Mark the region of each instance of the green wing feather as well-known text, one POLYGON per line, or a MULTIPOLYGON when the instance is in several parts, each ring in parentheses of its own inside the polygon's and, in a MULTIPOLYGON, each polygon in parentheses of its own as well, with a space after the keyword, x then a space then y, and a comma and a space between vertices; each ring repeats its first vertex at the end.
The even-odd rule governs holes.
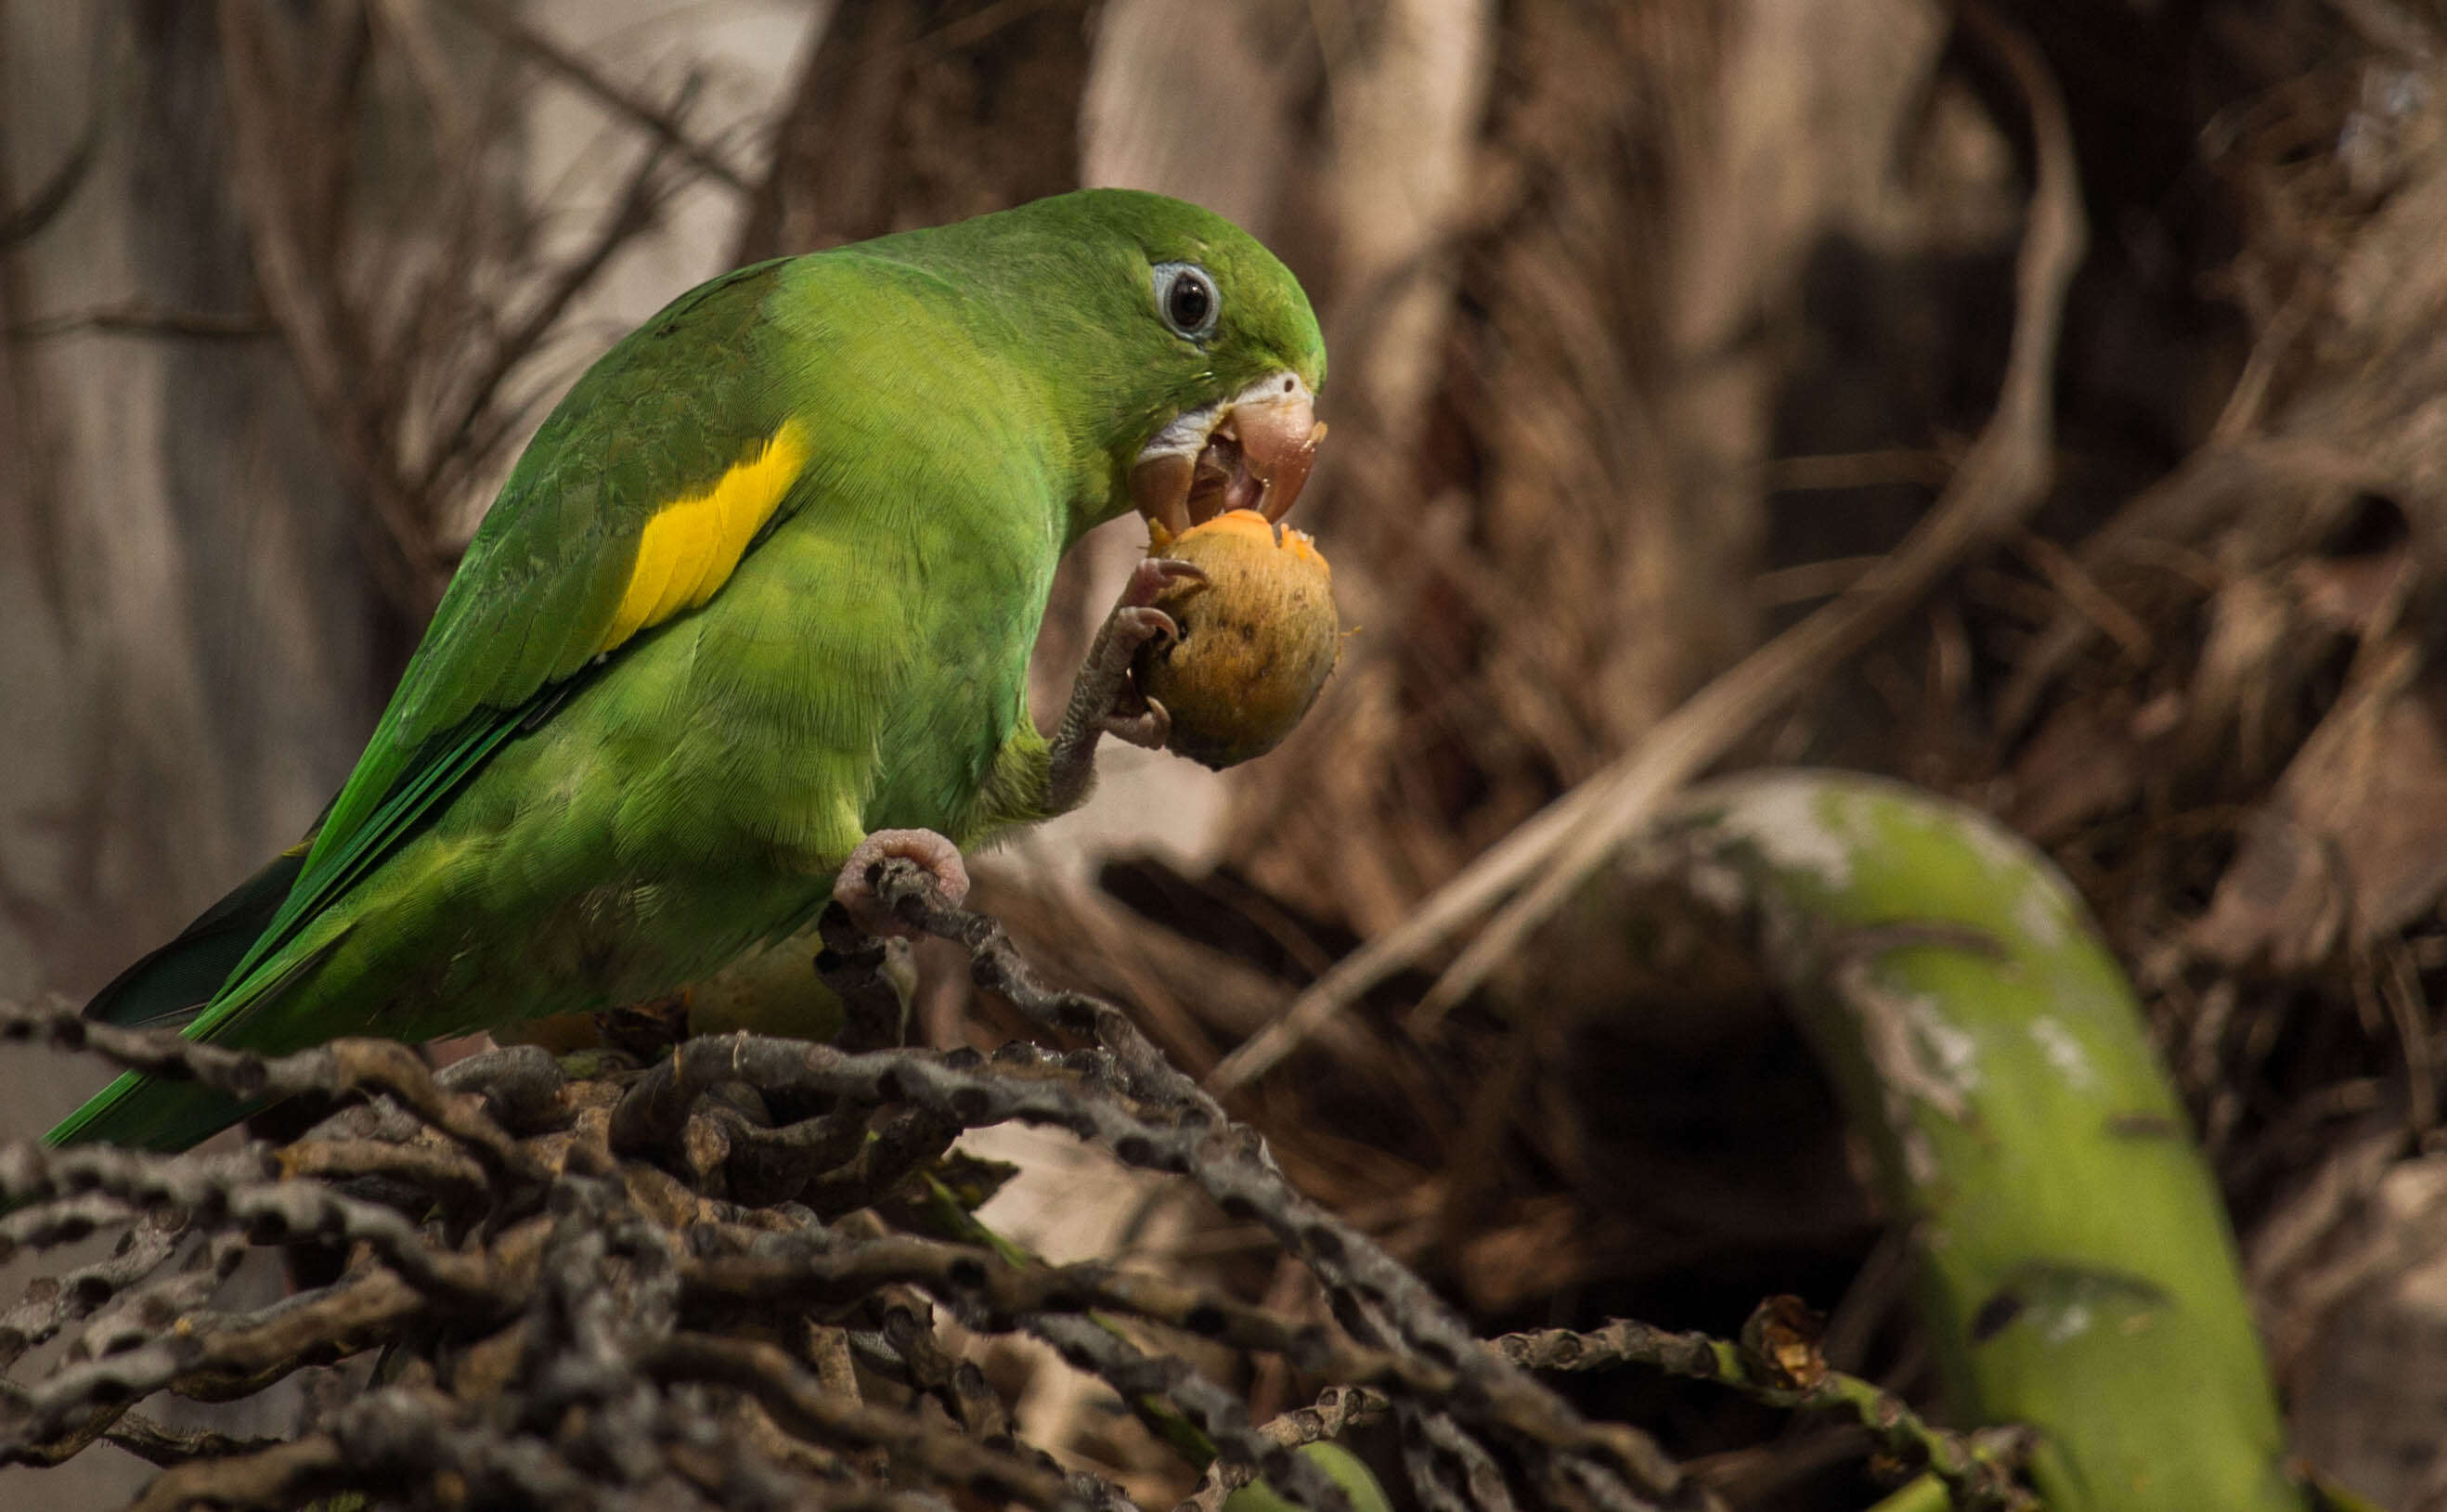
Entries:
MULTIPOLYGON (((759 316, 781 263, 767 263, 732 273, 685 293, 591 368, 539 431, 482 524, 370 742, 304 852, 277 859, 96 995, 86 1014, 126 1024, 184 1023, 188 1038, 216 1039, 269 1003, 312 962, 291 949, 314 920, 427 823, 506 741, 550 718, 575 690, 619 653, 605 647, 648 525, 665 506, 700 492, 768 443, 787 416, 785 387, 764 365, 759 316)), ((234 1105, 201 1089, 125 1076, 51 1131, 50 1143, 97 1139, 176 1147, 234 1120, 234 1105)))
POLYGON ((684 294, 590 369, 539 431, 477 534, 356 767, 339 793, 287 900, 233 973, 228 988, 193 1031, 207 1037, 246 995, 247 974, 272 960, 306 923, 395 849, 508 738, 547 719, 588 666, 613 622, 647 525, 665 505, 704 487, 769 438, 785 418, 770 395, 749 381, 757 320, 778 262, 737 271, 684 294))
POLYGON ((298 900, 320 895, 326 875, 361 872, 366 828, 395 829, 389 805, 420 766, 458 765, 465 746, 497 747, 503 726, 533 722, 525 706, 542 690, 585 668, 613 622, 647 525, 665 505, 706 486, 771 436, 786 416, 769 386, 754 383, 757 321, 780 263, 766 263, 729 274, 686 293, 614 349, 576 385, 529 445, 474 539, 398 689, 307 860, 298 900))

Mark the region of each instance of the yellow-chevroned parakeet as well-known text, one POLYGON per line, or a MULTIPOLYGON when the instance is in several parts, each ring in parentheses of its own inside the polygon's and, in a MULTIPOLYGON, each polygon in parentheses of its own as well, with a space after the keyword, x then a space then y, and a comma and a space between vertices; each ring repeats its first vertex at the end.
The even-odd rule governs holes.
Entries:
MULTIPOLYGON (((742 269, 688 292, 602 357, 545 421, 484 520, 362 757, 313 834, 95 997, 89 1015, 276 1054, 367 1032, 412 1042, 657 997, 806 924, 835 895, 872 919, 863 874, 880 854, 912 855, 964 891, 958 847, 1081 802, 1100 733, 1161 745, 1167 719, 1130 683, 1132 652, 1174 627, 1150 603, 1183 564, 1144 563, 1095 641, 1050 746, 1026 712, 1026 669, 1058 557, 1087 530, 1134 505, 1176 530, 1229 507, 1287 508, 1309 470, 1325 361, 1316 319, 1295 278, 1261 246, 1218 216, 1152 194, 1088 190, 971 220, 742 269)), ((126 1075, 59 1125, 49 1139, 181 1148, 240 1116, 237 1105, 199 1087, 126 1075)))

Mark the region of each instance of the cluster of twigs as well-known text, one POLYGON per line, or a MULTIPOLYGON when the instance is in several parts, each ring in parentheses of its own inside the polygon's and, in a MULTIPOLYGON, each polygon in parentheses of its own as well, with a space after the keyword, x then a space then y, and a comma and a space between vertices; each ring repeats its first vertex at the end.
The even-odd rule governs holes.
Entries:
MULTIPOLYGON (((1007 1408, 936 1332, 937 1309, 975 1332, 1029 1332, 1212 1457, 1203 1505, 1259 1474, 1303 1505, 1340 1506, 1343 1495, 1291 1446, 1383 1415, 1400 1427, 1406 1478, 1429 1507, 1705 1505, 1711 1501, 1634 1427, 1588 1421, 1523 1369, 1631 1358, 1739 1383, 1789 1403, 1808 1395, 1762 1351, 1685 1340, 1628 1352, 1615 1335, 1485 1342, 1363 1233, 1292 1189, 1254 1133, 1233 1122, 1109 1003, 1042 986, 991 919, 943 907, 915 870, 898 862, 883 885, 907 920, 968 948, 977 981, 1074 1050, 1015 1043, 994 1056, 877 1047, 880 950, 842 936, 819 963, 854 1007, 845 1045, 740 1036, 692 1039, 653 1062, 579 1077, 533 1046, 488 1051, 434 1073, 403 1046, 351 1040, 273 1060, 90 1022, 63 1008, 0 1012, 0 1038, 89 1050, 123 1068, 196 1079, 243 1098, 364 1096, 293 1144, 180 1156, 19 1144, 0 1152, 0 1257, 121 1230, 111 1257, 35 1286, 0 1321, 0 1369, 72 1330, 75 1343, 47 1372, 0 1395, 0 1462, 55 1464, 105 1440, 166 1466, 136 1505, 277 1507, 349 1489, 411 1504, 938 1507, 959 1493, 1035 1507, 1125 1505, 1116 1486, 1063 1470, 1015 1436, 1007 1408), (1260 1222, 1320 1279, 1339 1326, 1296 1325, 1220 1291, 1095 1263, 1050 1266, 996 1245, 933 1173, 959 1131, 1015 1120, 1066 1128, 1132 1165, 1186 1176, 1228 1212, 1260 1222), (369 1387, 289 1442, 168 1430, 131 1409, 156 1391, 217 1401, 253 1394, 297 1370, 382 1351, 369 1387), (1280 1357, 1334 1389, 1318 1406, 1258 1426, 1238 1389, 1124 1336, 1121 1318, 1280 1357), (254 1312, 215 1311, 215 1291, 250 1246, 306 1241, 346 1251, 343 1274, 254 1312)), ((1945 1469, 1972 1505, 2009 1506, 1987 1454, 1887 1413, 1889 1446, 1945 1469)))
MULTIPOLYGON (((127 1233, 115 1256, 43 1288, 0 1323, 0 1352, 10 1364, 66 1327, 82 1324, 81 1348, 0 1413, 0 1454, 52 1464, 104 1437, 171 1465, 141 1504, 273 1506, 352 1487, 566 1505, 684 1489, 715 1505, 923 1502, 885 1484, 960 1487, 1034 1506, 1112 1504, 1113 1488, 1059 1471, 1014 1439, 1001 1406, 933 1333, 936 1304, 972 1330, 1036 1333, 1129 1400, 1185 1420, 1216 1450, 1219 1489, 1260 1472, 1309 1505, 1337 1495, 1285 1446, 1305 1435, 1253 1427, 1237 1393, 1129 1342, 1098 1320, 1122 1315, 1285 1357, 1303 1371, 1369 1391, 1406 1429, 1408 1471, 1432 1505, 1505 1505, 1516 1473, 1559 1504, 1642 1507, 1689 1494, 1679 1474, 1636 1429, 1586 1422, 1463 1325, 1368 1238, 1290 1189, 1253 1135, 1232 1123, 1108 1004, 1041 987, 990 920, 923 903, 921 879, 894 883, 913 921, 969 946, 979 980, 1046 1028, 1093 1042, 1067 1055, 1016 1044, 996 1056, 845 1048, 745 1036, 690 1041, 650 1068, 576 1081, 535 1048, 496 1050, 433 1074, 400 1046, 354 1040, 272 1061, 44 1011, 11 1011, 7 1037, 86 1048, 128 1068, 197 1078, 243 1097, 378 1093, 287 1148, 180 1157, 13 1146, 0 1161, 0 1190, 22 1206, 0 1225, 0 1246, 47 1248, 116 1224, 127 1233), (1323 1279, 1344 1329, 1295 1328, 1230 1296, 1098 1265, 1029 1266, 977 1246, 884 1229, 868 1210, 937 1161, 958 1131, 1015 1119, 1063 1126, 1133 1164, 1188 1175, 1228 1210, 1260 1219, 1323 1279), (127 1409, 157 1389, 221 1399, 378 1346, 393 1347, 375 1387, 293 1444, 170 1435, 127 1409), (209 1297, 245 1246, 307 1238, 349 1247, 343 1276, 254 1314, 213 1314, 209 1297), (853 1364, 909 1389, 909 1407, 859 1400, 853 1364)), ((855 996, 874 956, 828 954, 832 976, 855 996)), ((1933 1437, 1922 1446, 1942 1463, 1957 1452, 1933 1437)))

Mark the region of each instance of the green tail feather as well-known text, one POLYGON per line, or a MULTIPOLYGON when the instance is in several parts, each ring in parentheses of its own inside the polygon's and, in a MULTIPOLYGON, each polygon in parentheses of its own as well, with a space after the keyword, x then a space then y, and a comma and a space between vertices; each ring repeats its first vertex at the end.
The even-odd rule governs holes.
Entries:
MULTIPOLYGON (((132 1071, 123 1074, 43 1136, 53 1148, 76 1143, 102 1143, 170 1153, 183 1150, 265 1106, 263 1100, 242 1101, 192 1082, 165 1079, 132 1071)), ((86 1007, 86 1016, 153 1026, 186 1015, 190 1038, 227 1027, 239 1013, 271 1005, 335 945, 345 931, 270 973, 258 971, 238 995, 215 1000, 210 1022, 193 1017, 202 1003, 174 1001, 154 992, 164 984, 184 983, 203 972, 217 952, 237 959, 254 941, 224 928, 190 939, 186 934, 141 961, 86 1007), (194 958, 180 960, 182 945, 194 958)), ((197 922, 199 926, 216 917, 235 918, 256 903, 240 900, 283 863, 277 861, 256 876, 197 922)))
MULTIPOLYGON (((278 911, 304 865, 303 850, 275 858, 199 916, 171 940, 142 957, 97 992, 83 1010, 85 1018, 131 1027, 164 1028, 190 1022, 223 985, 278 911)), ((166 1151, 181 1150, 245 1117, 251 1107, 196 1084, 159 1081, 130 1071, 119 1077, 44 1136, 49 1146, 99 1142, 166 1151)))
MULTIPOLYGON (((272 860, 191 923, 180 936, 129 967, 85 1005, 85 1017, 136 1027, 178 1027, 190 1037, 214 1043, 277 997, 338 942, 340 932, 294 958, 300 936, 324 910, 383 862, 507 741, 551 715, 590 674, 579 674, 519 709, 483 711, 424 751, 370 820, 341 839, 332 855, 316 855, 329 807, 305 844, 272 860)), ((181 1151, 258 1108, 194 1085, 129 1074, 119 1078, 44 1136, 47 1143, 105 1143, 165 1151, 181 1151)))
POLYGON ((96 993, 82 1011, 86 1018, 133 1027, 159 1027, 185 1022, 212 999, 273 920, 304 867, 303 849, 275 858, 194 920, 173 939, 140 958, 96 993))
POLYGON ((132 1071, 123 1073, 44 1136, 44 1142, 52 1147, 96 1143, 169 1153, 182 1151, 261 1108, 261 1100, 245 1104, 197 1083, 165 1080, 132 1071))

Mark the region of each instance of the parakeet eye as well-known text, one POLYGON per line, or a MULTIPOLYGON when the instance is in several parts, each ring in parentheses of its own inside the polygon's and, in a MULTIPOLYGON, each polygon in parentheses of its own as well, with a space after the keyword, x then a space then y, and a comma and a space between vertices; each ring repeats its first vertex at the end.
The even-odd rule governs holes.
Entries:
POLYGON ((1209 274, 1192 263, 1167 263, 1154 267, 1154 287, 1158 307, 1167 324, 1178 334, 1194 339, 1212 333, 1220 314, 1220 295, 1209 274))

